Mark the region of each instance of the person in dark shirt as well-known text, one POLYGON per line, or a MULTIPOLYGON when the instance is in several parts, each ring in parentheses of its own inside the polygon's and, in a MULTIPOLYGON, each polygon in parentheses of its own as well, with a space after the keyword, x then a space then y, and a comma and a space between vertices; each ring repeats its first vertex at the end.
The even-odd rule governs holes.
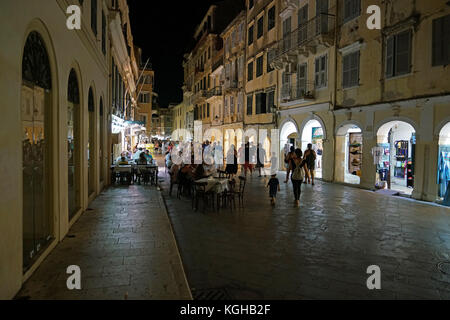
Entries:
POLYGON ((278 178, 276 178, 276 174, 273 174, 270 179, 267 186, 269 187, 269 195, 271 199, 271 204, 274 205, 275 205, 276 201, 277 192, 280 191, 280 184, 278 178))

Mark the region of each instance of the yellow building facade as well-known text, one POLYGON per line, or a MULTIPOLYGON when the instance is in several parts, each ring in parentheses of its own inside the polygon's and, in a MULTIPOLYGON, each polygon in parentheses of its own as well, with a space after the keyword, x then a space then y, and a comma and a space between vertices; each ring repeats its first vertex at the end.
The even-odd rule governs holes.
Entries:
POLYGON ((17 294, 23 283, 30 277, 58 243, 64 239, 70 228, 100 192, 109 184, 111 132, 111 118, 121 113, 123 121, 126 113, 132 118, 135 106, 134 73, 123 31, 128 14, 126 1, 83 1, 81 30, 69 30, 66 26, 68 4, 80 5, 80 1, 14 1, 6 0, 1 3, 0 18, 0 39, 2 43, 0 66, 0 87, 2 110, 0 138, 2 155, 0 162, 3 171, 0 190, 3 195, 0 199, 0 299, 11 299, 17 294), (128 109, 124 109, 125 94, 116 96, 122 101, 114 100, 113 89, 117 83, 116 88, 129 93, 128 109), (112 73, 121 81, 113 81, 112 73))
POLYGON ((282 22, 278 31, 282 38, 273 51, 273 65, 280 70, 279 80, 281 84, 279 106, 280 148, 287 144, 305 149, 308 143, 312 143, 318 152, 318 168, 324 180, 359 185, 364 188, 373 189, 377 186, 427 201, 437 201, 445 196, 446 180, 440 176, 447 160, 450 112, 449 95, 448 44, 448 23, 450 7, 441 1, 420 2, 403 0, 393 2, 373 1, 349 1, 288 1, 281 18, 296 26, 295 30, 289 32, 288 22, 282 22), (367 7, 377 5, 380 9, 381 30, 369 29, 366 23, 372 15, 367 13, 367 7))

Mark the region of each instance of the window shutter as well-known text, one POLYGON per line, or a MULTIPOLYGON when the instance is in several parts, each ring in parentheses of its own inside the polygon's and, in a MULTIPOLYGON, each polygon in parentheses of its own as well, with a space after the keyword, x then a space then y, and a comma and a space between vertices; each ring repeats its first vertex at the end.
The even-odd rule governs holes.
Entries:
POLYGON ((411 50, 411 32, 409 29, 408 31, 401 33, 396 36, 396 40, 395 69, 395 75, 399 75, 406 74, 410 72, 411 50))
POLYGON ((266 113, 266 93, 261 93, 261 100, 260 113, 266 113))
POLYGON ((386 58, 386 76, 388 77, 392 77, 394 73, 394 37, 391 37, 387 39, 386 58))
POLYGON ((350 82, 350 71, 349 73, 350 65, 350 55, 347 55, 343 57, 343 87, 348 87, 350 82))

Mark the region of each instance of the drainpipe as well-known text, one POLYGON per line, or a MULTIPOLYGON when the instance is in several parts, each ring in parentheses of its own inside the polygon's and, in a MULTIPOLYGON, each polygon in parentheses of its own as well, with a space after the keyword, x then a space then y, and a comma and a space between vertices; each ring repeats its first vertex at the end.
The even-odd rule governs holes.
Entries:
POLYGON ((334 46, 334 92, 332 102, 333 111, 332 109, 333 125, 333 130, 332 134, 333 144, 333 155, 332 178, 332 182, 336 181, 335 175, 336 157, 336 138, 334 133, 336 125, 336 119, 334 111, 336 107, 337 99, 337 64, 338 60, 337 58, 338 52, 337 47, 338 49, 338 33, 339 5, 339 1, 336 1, 335 23, 334 46))

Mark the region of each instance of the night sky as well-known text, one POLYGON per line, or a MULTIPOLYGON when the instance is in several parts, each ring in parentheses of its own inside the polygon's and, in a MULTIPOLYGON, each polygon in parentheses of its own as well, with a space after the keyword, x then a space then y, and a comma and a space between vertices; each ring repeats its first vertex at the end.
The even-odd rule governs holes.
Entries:
POLYGON ((128 0, 132 32, 135 45, 143 49, 143 63, 149 58, 155 73, 155 90, 159 95, 160 107, 167 107, 169 103, 178 103, 182 101, 183 97, 181 88, 183 84, 183 70, 182 65, 183 57, 192 41, 195 30, 211 5, 221 1, 207 0, 160 1, 150 0, 128 0))

